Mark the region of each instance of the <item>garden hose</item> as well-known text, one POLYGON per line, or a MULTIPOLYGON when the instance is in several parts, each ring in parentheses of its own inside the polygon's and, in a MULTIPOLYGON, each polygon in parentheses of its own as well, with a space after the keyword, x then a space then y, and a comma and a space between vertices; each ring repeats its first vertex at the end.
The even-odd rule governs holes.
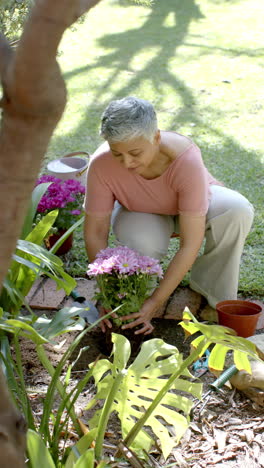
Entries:
POLYGON ((198 407, 201 403, 202 404, 201 408, 199 410, 200 413, 205 406, 210 396, 210 395, 213 391, 220 392, 221 387, 235 374, 239 371, 238 370, 235 365, 233 365, 228 368, 211 384, 209 384, 210 389, 206 392, 202 399, 202 400, 199 401, 192 407, 191 414, 193 414, 194 409, 198 407))
POLYGON ((213 390, 218 391, 232 376, 238 372, 238 370, 235 365, 232 365, 232 366, 226 369, 213 383, 209 385, 211 388, 207 394, 213 390))

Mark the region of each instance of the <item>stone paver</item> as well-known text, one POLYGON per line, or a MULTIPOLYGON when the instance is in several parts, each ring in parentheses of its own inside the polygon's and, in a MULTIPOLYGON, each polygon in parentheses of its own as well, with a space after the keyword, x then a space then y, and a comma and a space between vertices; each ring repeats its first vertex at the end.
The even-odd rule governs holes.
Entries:
MULTIPOLYGON (((162 307, 155 313, 154 318, 162 318, 167 319, 182 320, 182 314, 186 306, 189 308, 193 315, 199 314, 200 319, 204 321, 217 322, 217 312, 207 304, 201 310, 202 304, 202 296, 187 287, 178 287, 170 299, 164 303, 162 307)), ((30 292, 26 297, 32 309, 52 309, 56 310, 65 307, 71 307, 76 300, 70 296, 66 296, 65 291, 61 289, 57 291, 57 286, 55 282, 49 278, 39 278, 34 284, 30 292)), ((85 278, 79 278, 75 289, 84 300, 89 301, 95 304, 94 295, 96 290, 97 284, 95 280, 89 280, 85 278)), ((264 328, 264 305, 262 301, 249 299, 262 307, 262 313, 258 321, 257 330, 264 328)))
POLYGON ((26 297, 27 300, 32 309, 59 309, 64 298, 66 294, 63 289, 57 290, 57 285, 52 279, 48 278, 39 278, 33 285, 29 293, 26 297))
POLYGON ((181 320, 183 312, 186 306, 188 307, 193 315, 197 315, 201 305, 202 297, 201 295, 197 293, 187 287, 185 288, 177 288, 168 304, 164 317, 166 319, 170 319, 181 320))
MULTIPOLYGON (((93 297, 95 293, 97 284, 95 280, 89 280, 85 278, 81 278, 77 280, 77 285, 75 289, 79 294, 82 297, 86 299, 84 300, 90 301, 94 303, 93 297)), ((71 297, 66 297, 64 302, 63 305, 65 307, 70 307, 72 304, 76 299, 75 299, 70 296, 71 297)))

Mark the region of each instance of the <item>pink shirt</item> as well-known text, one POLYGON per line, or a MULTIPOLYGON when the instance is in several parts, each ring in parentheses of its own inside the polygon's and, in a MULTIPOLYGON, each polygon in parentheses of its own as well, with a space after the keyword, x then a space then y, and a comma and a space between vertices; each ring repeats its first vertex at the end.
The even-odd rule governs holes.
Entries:
POLYGON ((204 165, 200 150, 193 142, 189 147, 182 152, 168 167, 162 175, 153 179, 146 179, 135 172, 129 171, 114 157, 106 144, 100 147, 92 157, 89 167, 87 179, 87 187, 85 203, 85 211, 89 214, 102 215, 111 214, 115 200, 130 211, 152 213, 168 215, 186 214, 193 215, 203 215, 207 213, 210 197, 210 184, 222 185, 208 171, 204 165))

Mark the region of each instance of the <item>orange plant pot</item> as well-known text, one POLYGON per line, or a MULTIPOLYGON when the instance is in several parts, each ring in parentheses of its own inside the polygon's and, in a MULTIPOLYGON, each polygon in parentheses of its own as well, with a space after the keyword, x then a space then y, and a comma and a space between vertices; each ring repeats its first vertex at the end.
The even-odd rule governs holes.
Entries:
POLYGON ((220 302, 216 305, 216 310, 218 315, 219 325, 222 325, 231 328, 236 331, 238 336, 245 337, 245 338, 254 335, 256 329, 257 323, 262 311, 261 307, 253 302, 237 300, 228 300, 220 302))

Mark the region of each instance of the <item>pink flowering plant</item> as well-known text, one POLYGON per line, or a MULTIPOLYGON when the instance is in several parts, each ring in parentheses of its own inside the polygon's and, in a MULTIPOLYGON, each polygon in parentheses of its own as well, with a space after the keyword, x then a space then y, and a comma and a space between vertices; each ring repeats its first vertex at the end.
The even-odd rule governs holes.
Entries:
MULTIPOLYGON (((122 305, 116 312, 118 316, 123 316, 134 313, 139 311, 145 300, 148 298, 152 291, 157 285, 159 279, 162 278, 163 272, 158 260, 147 256, 142 256, 136 251, 125 246, 103 249, 98 253, 94 262, 89 265, 87 273, 89 277, 95 277, 100 291, 94 296, 106 310, 113 310, 122 305)), ((117 318, 112 320, 117 325, 121 325, 121 320, 117 318)))
POLYGON ((37 207, 37 214, 35 219, 36 223, 44 216, 51 211, 58 209, 59 212, 54 224, 53 232, 61 229, 66 230, 70 228, 80 217, 82 212, 82 207, 84 199, 85 189, 84 185, 75 179, 63 180, 50 175, 42 175, 37 181, 36 185, 44 183, 51 182, 51 184, 41 199, 37 207))

